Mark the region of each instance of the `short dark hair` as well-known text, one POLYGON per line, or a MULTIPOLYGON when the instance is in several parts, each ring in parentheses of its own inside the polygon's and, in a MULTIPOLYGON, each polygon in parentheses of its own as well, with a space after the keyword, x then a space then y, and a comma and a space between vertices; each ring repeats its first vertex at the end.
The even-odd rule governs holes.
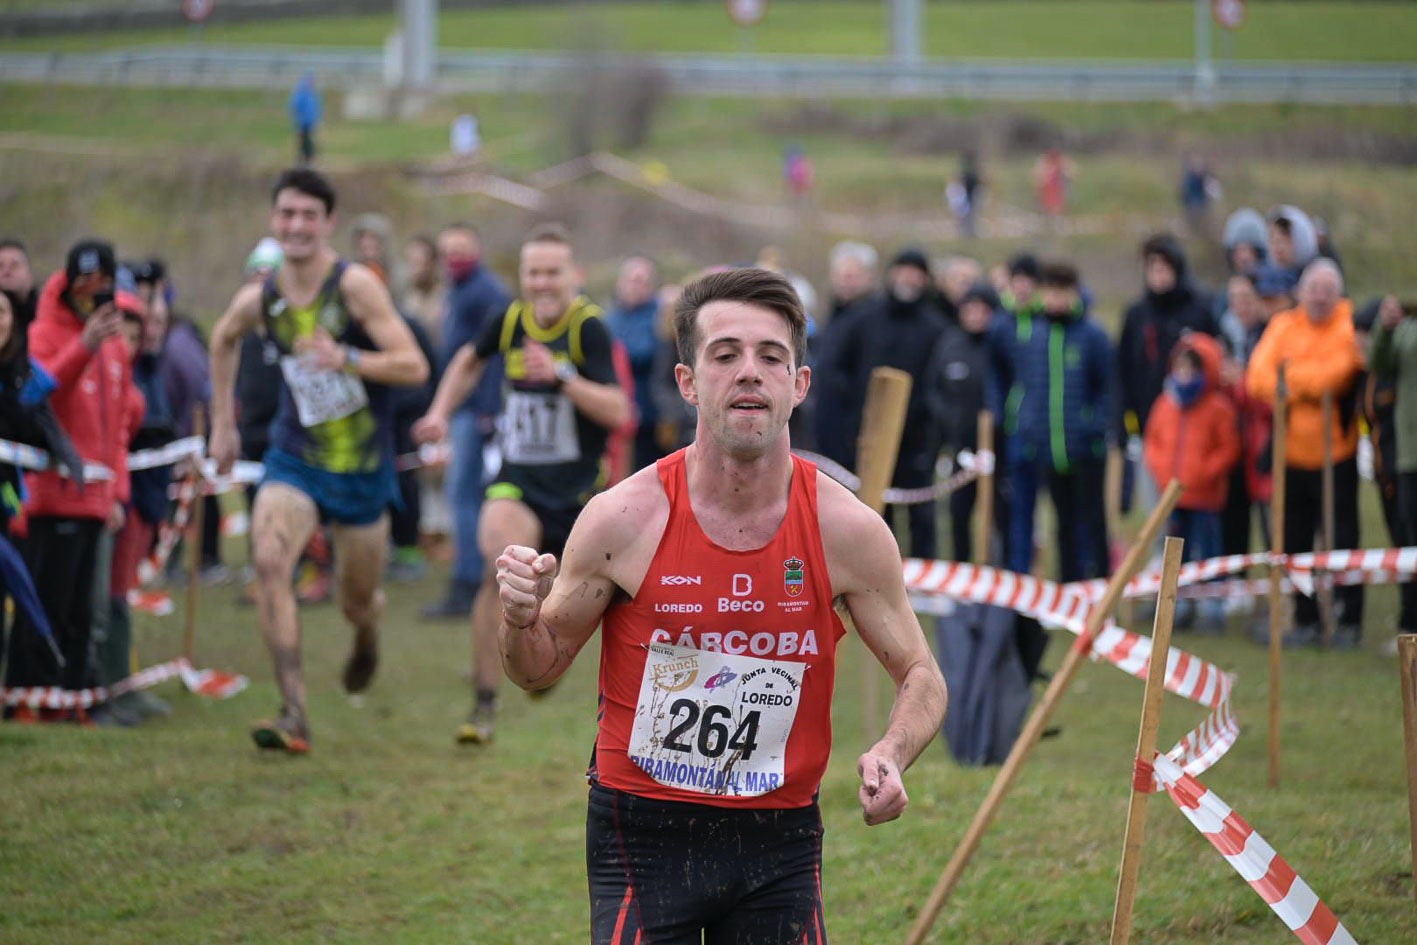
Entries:
POLYGON ((800 298, 790 282, 778 274, 761 268, 739 268, 709 273, 691 282, 684 289, 675 308, 675 324, 678 356, 681 363, 692 366, 701 337, 697 320, 700 311, 705 305, 720 301, 737 302, 766 308, 780 315, 789 327, 795 368, 800 367, 806 358, 807 319, 800 298))
POLYGON ((273 205, 280 193, 289 188, 320 200, 323 204, 327 215, 333 214, 336 204, 336 194, 332 185, 325 176, 308 167, 294 167, 281 172, 271 192, 271 201, 273 205))
POLYGON ((523 245, 535 243, 550 243, 563 245, 573 250, 573 243, 571 235, 566 226, 558 222, 549 222, 535 226, 523 241, 523 245))
POLYGON ((1062 289, 1076 289, 1080 281, 1078 271, 1075 266, 1068 262, 1059 260, 1045 262, 1040 266, 1039 285, 1043 287, 1062 289))
POLYGON ((28 261, 29 256, 27 247, 20 239, 11 237, 0 238, 0 250, 11 249, 17 249, 28 261))
POLYGON ((444 225, 439 232, 446 232, 455 231, 468 233, 480 242, 481 238, 481 234, 479 230, 473 223, 466 221, 455 221, 444 225))

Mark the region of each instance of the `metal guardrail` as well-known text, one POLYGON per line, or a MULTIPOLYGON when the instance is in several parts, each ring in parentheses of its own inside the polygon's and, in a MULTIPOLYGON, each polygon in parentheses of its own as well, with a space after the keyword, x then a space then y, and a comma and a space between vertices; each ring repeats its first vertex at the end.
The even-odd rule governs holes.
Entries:
MULTIPOLYGON (((1201 78, 1191 62, 950 60, 903 67, 887 59, 848 59, 810 56, 610 55, 510 51, 444 52, 439 57, 436 82, 441 91, 532 92, 562 87, 568 76, 584 75, 587 69, 651 69, 665 76, 679 93, 822 97, 972 98, 1025 100, 1272 102, 1417 105, 1417 64, 1217 63, 1211 76, 1201 78)), ((0 53, 0 81, 96 84, 194 85, 269 88, 287 87, 297 75, 310 70, 328 86, 359 87, 385 83, 387 71, 383 53, 366 49, 269 47, 172 46, 84 53, 0 53)))

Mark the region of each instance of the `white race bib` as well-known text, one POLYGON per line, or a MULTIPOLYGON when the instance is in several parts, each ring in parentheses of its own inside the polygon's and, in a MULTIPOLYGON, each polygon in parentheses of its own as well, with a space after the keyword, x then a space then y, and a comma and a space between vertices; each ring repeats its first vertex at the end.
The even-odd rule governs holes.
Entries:
POLYGON ((367 391, 359 379, 343 371, 311 369, 306 367, 298 356, 286 355, 281 357, 280 364, 285 381, 296 405, 300 423, 307 428, 346 417, 368 405, 367 391))
POLYGON ((565 393, 514 391, 508 393, 501 423, 501 436, 505 460, 510 463, 525 465, 545 465, 578 461, 581 457, 574 407, 565 393))
POLYGON ((805 663, 769 660, 656 643, 650 644, 628 749, 630 759, 660 784, 702 794, 758 797, 785 785, 785 748, 800 702, 805 663))

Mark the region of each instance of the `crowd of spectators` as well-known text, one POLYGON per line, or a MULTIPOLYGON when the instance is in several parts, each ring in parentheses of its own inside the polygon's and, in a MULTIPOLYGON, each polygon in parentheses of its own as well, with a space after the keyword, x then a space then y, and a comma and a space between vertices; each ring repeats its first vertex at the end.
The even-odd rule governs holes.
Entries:
MULTIPOLYGON (((898 367, 914 379, 893 486, 919 489, 936 483, 946 463, 976 449, 977 416, 987 409, 996 425, 995 542, 975 548, 972 483, 939 500, 896 507, 904 554, 986 560, 1019 572, 1040 574, 1051 556, 1062 581, 1106 576, 1114 555, 1105 489, 1110 453, 1124 456, 1121 507, 1148 510, 1167 481, 1178 478, 1184 489, 1168 530, 1185 538, 1188 560, 1240 553, 1270 542, 1268 510, 1277 471, 1286 477, 1283 549, 1310 551, 1321 533, 1325 464, 1331 465, 1334 548, 1360 546, 1360 452, 1376 483, 1392 545, 1417 545, 1417 320, 1391 296, 1355 306, 1347 297, 1341 264, 1318 223, 1287 204, 1264 214, 1248 208, 1232 212, 1223 230, 1227 280, 1213 292, 1198 284, 1180 238, 1161 232, 1142 241, 1137 255, 1138 296, 1121 311, 1116 336, 1104 328, 1085 272, 1069 261, 1018 252, 1002 263, 957 256, 932 261, 920 247, 896 247, 883 267, 876 247, 850 240, 832 248, 822 298, 769 247, 756 262, 789 275, 811 309, 812 393, 792 426, 793 444, 855 469, 867 380, 876 366, 898 367), (1283 470, 1273 469, 1272 416, 1279 395, 1289 414, 1283 470), (1047 489, 1057 547, 1044 552, 1035 536, 1039 493, 1047 489)), ((170 507, 171 467, 128 473, 127 453, 187 435, 211 387, 202 330, 179 310, 177 292, 161 258, 125 261, 103 240, 79 241, 50 277, 36 278, 22 242, 0 240, 0 439, 38 445, 55 457, 50 469, 25 473, 0 464, 0 563, 22 559, 34 588, 5 570, 16 615, 4 646, 6 685, 82 689, 121 681, 134 665, 128 593, 170 507), (64 665, 45 642, 52 635, 64 665)), ((500 410, 501 377, 493 365, 453 418, 447 467, 404 471, 394 512, 390 581, 423 578, 427 533, 446 533, 452 557, 446 593, 422 609, 425 619, 466 618, 483 575, 477 540, 479 506, 500 410)), ((439 367, 513 301, 505 282, 485 264, 481 234, 465 222, 398 243, 389 219, 370 213, 352 226, 349 254, 384 279, 430 362, 439 367)), ((637 421, 611 437, 615 478, 650 464, 690 441, 695 418, 676 390, 672 310, 679 292, 647 254, 624 258, 604 307, 624 387, 631 390, 637 421)), ((237 388, 244 459, 261 460, 280 370, 262 336, 251 335, 243 346, 237 388)), ((133 693, 86 711, 7 707, 6 717, 132 725, 167 708, 149 695, 133 693)), ((1335 590, 1333 647, 1356 648, 1363 632, 1363 589, 1349 585, 1335 590)), ((1179 609, 1180 627, 1219 633, 1239 604, 1216 597, 1179 609)), ((407 430, 428 406, 437 370, 426 386, 401 392, 395 422, 399 452, 416 452, 407 430)), ((1318 645, 1320 616, 1313 598, 1297 594, 1287 644, 1318 645)), ((264 239, 248 257, 243 278, 264 283, 281 265, 280 245, 264 239)), ((212 582, 225 579, 214 503, 202 543, 202 576, 212 582)), ((1406 584, 1398 630, 1417 631, 1417 585, 1406 584)), ((317 600, 330 565, 317 540, 310 551, 317 600)))

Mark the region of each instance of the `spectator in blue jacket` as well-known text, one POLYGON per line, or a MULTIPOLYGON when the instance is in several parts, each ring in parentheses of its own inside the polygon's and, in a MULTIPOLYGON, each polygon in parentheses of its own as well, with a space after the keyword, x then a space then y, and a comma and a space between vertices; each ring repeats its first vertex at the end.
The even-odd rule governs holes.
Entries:
POLYGON ((622 263, 615 287, 615 298, 607 317, 608 326, 614 338, 623 344, 630 363, 638 421, 634 444, 633 468, 637 470, 648 466, 664 455, 656 440, 655 431, 658 415, 653 394, 655 357, 660 345, 656 332, 659 280, 656 264, 644 256, 631 256, 622 263))
POLYGON ((1076 269, 1069 263, 1053 262, 1039 267, 1039 313, 1006 311, 992 322, 990 340, 995 382, 991 387, 991 410, 1001 419, 1004 438, 1002 485, 1007 495, 1010 515, 1005 537, 1005 556, 1008 568, 1024 574, 1031 571, 1035 504, 1038 490, 1046 484, 1057 514, 1060 578, 1065 581, 1104 576, 1108 567, 1103 491, 1108 424, 1113 396, 1113 348, 1105 330, 1088 316, 1076 269))
MULTIPOLYGON (((483 575, 483 560, 477 544, 478 523, 483 494, 483 444, 494 430, 496 417, 500 414, 503 367, 499 356, 489 363, 474 391, 457 410, 448 429, 453 452, 446 480, 447 501, 453 512, 454 559, 448 596, 423 608, 424 619, 468 618, 483 575)), ((503 317, 513 297, 495 274, 482 263, 480 234, 471 223, 457 223, 444 228, 436 240, 447 283, 446 309, 443 324, 439 373, 462 346, 477 339, 486 321, 503 317)))
POLYGON ((297 148, 298 164, 305 165, 312 164, 315 154, 314 132, 322 117, 322 99, 314 83, 314 75, 308 72, 302 75, 293 89, 288 102, 288 108, 297 137, 297 148))

